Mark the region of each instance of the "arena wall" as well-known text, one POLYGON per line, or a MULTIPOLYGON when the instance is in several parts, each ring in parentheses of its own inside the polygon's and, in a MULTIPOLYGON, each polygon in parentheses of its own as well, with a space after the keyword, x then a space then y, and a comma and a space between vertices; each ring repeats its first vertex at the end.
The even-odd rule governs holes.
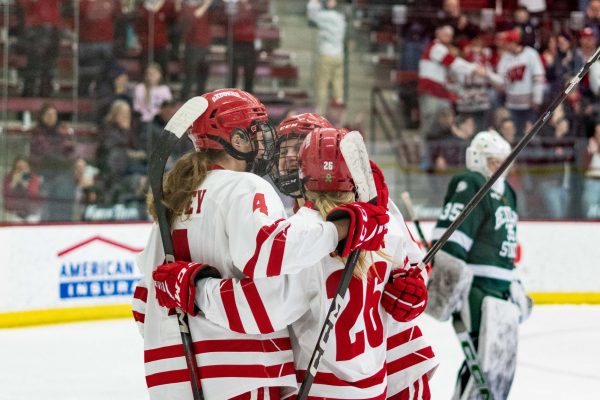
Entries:
MULTIPOLYGON (((75 224, 20 226, 0 226, 0 254, 4 255, 0 267, 0 328, 56 323, 96 319, 105 319, 132 316, 129 305, 135 283, 141 276, 135 264, 135 256, 144 247, 151 225, 147 223, 90 224, 75 224)), ((600 222, 558 222, 522 221, 518 229, 519 243, 518 268, 525 286, 537 304, 600 304, 600 222)), ((430 234, 434 222, 423 222, 423 231, 430 234)))

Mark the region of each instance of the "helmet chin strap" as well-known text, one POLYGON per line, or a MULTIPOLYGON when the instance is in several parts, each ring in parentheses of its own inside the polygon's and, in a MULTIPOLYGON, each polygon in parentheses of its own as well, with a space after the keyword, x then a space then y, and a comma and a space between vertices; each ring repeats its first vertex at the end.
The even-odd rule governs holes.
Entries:
POLYGON ((246 163, 246 172, 252 172, 254 165, 256 156, 258 151, 254 150, 249 152, 241 152, 234 148, 229 142, 218 136, 211 135, 207 135, 208 138, 222 145, 224 149, 229 155, 238 160, 245 161, 246 163))

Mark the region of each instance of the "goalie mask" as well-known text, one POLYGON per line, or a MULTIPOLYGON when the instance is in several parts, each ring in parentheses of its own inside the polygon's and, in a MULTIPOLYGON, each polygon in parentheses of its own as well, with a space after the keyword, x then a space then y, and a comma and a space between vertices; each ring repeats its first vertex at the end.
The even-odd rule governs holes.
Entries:
POLYGON ((270 172, 271 179, 280 191, 284 194, 298 198, 302 197, 301 190, 301 184, 298 172, 298 153, 301 145, 305 137, 312 131, 317 128, 333 128, 332 124, 326 119, 318 114, 312 113, 304 113, 284 119, 279 125, 276 130, 277 137, 276 144, 274 165, 270 172))
MULTIPOLYGON (((466 151, 466 165, 469 170, 480 173, 488 179, 492 176, 496 169, 490 169, 488 162, 489 159, 494 159, 503 160, 511 153, 511 146, 500 134, 492 130, 488 131, 483 131, 477 134, 472 140, 466 151)), ((505 174, 491 187, 496 191, 500 193, 504 192, 504 180, 505 174)))
POLYGON ((312 131, 305 139, 300 148, 298 156, 299 176, 305 190, 310 191, 320 191, 327 192, 336 191, 351 192, 355 189, 351 174, 344 159, 340 149, 340 141, 347 132, 346 130, 340 130, 333 128, 319 128, 312 131))
POLYGON ((206 149, 223 149, 235 159, 247 161, 247 171, 251 171, 259 175, 265 175, 273 157, 275 136, 273 127, 269 123, 265 106, 255 97, 249 93, 238 89, 220 89, 202 95, 208 102, 208 108, 192 125, 190 136, 197 152, 206 149), (231 144, 231 139, 236 133, 249 141, 252 149, 248 152, 242 152, 234 148, 231 144))

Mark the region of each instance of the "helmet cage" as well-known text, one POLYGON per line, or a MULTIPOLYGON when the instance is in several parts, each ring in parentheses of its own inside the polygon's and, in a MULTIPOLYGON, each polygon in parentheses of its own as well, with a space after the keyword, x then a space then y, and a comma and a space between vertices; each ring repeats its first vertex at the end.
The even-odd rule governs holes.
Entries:
POLYGON ((276 142, 272 166, 268 172, 273 182, 282 194, 297 198, 302 198, 302 183, 299 176, 298 167, 298 154, 303 141, 306 135, 298 133, 279 137, 276 142))

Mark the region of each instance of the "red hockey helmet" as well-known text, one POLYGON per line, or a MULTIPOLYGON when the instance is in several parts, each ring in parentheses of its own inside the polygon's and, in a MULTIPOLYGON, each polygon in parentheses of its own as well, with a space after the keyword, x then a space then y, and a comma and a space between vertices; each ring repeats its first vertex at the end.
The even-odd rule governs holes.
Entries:
POLYGON ((320 128, 312 131, 305 139, 299 151, 299 160, 300 178, 303 183, 306 190, 315 191, 342 191, 349 192, 354 191, 354 184, 349 170, 340 150, 339 143, 348 130, 331 128, 320 128))
POLYGON ((298 198, 302 196, 301 191, 301 184, 298 173, 298 152, 304 138, 308 134, 316 128, 333 128, 332 124, 326 119, 320 115, 315 113, 304 113, 284 119, 279 125, 276 131, 277 135, 275 154, 275 165, 270 170, 270 175, 273 182, 282 193, 298 198))
POLYGON ((208 108, 192 125, 190 137, 197 151, 204 149, 224 149, 234 158, 247 161, 250 168, 254 162, 255 170, 257 166, 264 167, 264 171, 253 171, 260 174, 266 173, 266 164, 270 162, 273 156, 275 135, 273 127, 268 123, 268 116, 265 106, 255 97, 249 93, 238 89, 219 89, 202 95, 208 102, 208 108), (232 134, 236 132, 243 134, 253 143, 253 151, 246 153, 240 152, 233 147, 230 142, 232 134))

